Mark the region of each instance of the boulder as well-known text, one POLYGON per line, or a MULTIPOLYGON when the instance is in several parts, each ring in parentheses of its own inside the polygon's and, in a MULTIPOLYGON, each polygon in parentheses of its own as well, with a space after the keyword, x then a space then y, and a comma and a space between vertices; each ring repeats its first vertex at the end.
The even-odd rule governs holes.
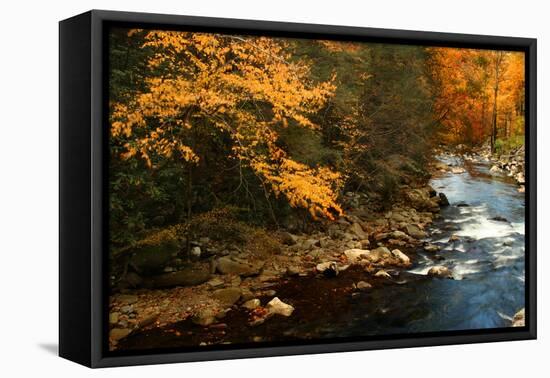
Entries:
POLYGON ((198 267, 189 267, 176 272, 163 274, 151 277, 145 281, 146 286, 156 288, 163 288, 179 286, 193 286, 201 284, 209 280, 210 276, 210 270, 205 266, 198 267))
POLYGON ((405 254, 398 249, 395 249, 391 251, 392 255, 393 255, 399 259, 404 265, 410 265, 411 263, 410 258, 405 254))
POLYGON ((267 311, 271 314, 276 314, 288 317, 289 316, 293 313, 294 309, 294 307, 281 301, 278 297, 274 297, 271 301, 267 303, 266 307, 267 311))
POLYGON ((295 245, 297 242, 298 238, 297 236, 292 234, 289 232, 281 232, 281 240, 283 244, 290 245, 295 245))
POLYGON ((237 287, 231 287, 229 288, 219 289, 213 292, 213 298, 216 299, 222 303, 222 305, 229 307, 236 303, 240 299, 241 295, 241 289, 237 287))
POLYGON ((444 278, 448 278, 452 279, 453 278, 452 273, 447 267, 443 266, 435 266, 431 268, 430 268, 427 274, 428 276, 433 277, 444 278))
POLYGON ((375 277, 385 278, 387 279, 391 279, 391 275, 389 273, 382 269, 380 269, 375 273, 375 277))
POLYGON ((337 263, 333 261, 329 262, 327 262, 321 263, 316 266, 316 270, 321 273, 326 277, 334 277, 338 275, 339 273, 339 269, 337 263))
POLYGON ((132 304, 138 301, 138 296, 136 295, 122 294, 115 297, 116 301, 117 301, 124 304, 132 304))
POLYGON ((370 252, 369 250, 359 249, 355 248, 353 249, 349 249, 343 252, 350 264, 355 264, 365 257, 367 257, 370 252))
POLYGON ((416 239, 422 239, 426 237, 427 236, 426 232, 422 231, 419 227, 413 224, 409 224, 405 227, 407 234, 416 239))
POLYGON ((524 327, 525 325, 525 308, 523 308, 514 315, 512 322, 512 327, 524 327))
POLYGON ((259 272, 259 268, 250 264, 233 260, 229 257, 225 256, 218 259, 216 264, 216 268, 219 273, 224 274, 230 274, 248 276, 257 275, 259 272))
POLYGON ((367 258, 370 262, 375 263, 384 263, 389 261, 387 260, 392 260, 394 257, 390 250, 388 248, 384 247, 379 247, 373 250, 372 250, 368 253, 367 258))
POLYGON ((192 322, 198 325, 205 326, 211 325, 217 321, 216 315, 217 313, 218 312, 212 309, 207 308, 201 310, 192 317, 192 322))
POLYGON ((125 328, 114 328, 110 331, 109 336, 109 338, 113 341, 118 341, 128 336, 132 331, 131 329, 125 328))
POLYGON ((405 240, 409 239, 409 236, 405 233, 401 231, 397 230, 392 232, 391 232, 389 236, 390 237, 393 239, 401 240, 405 240))
POLYGON ((167 240, 155 245, 146 245, 136 248, 129 260, 129 265, 133 267, 135 271, 141 274, 142 273, 146 275, 154 274, 162 271, 168 262, 172 259, 174 254, 178 252, 180 248, 177 242, 173 240, 167 240))
POLYGON ((314 248, 315 247, 320 245, 320 244, 319 240, 313 239, 306 239, 308 240, 304 240, 301 245, 304 250, 309 250, 314 248))
POLYGON ((445 194, 440 192, 438 195, 440 199, 439 204, 440 206, 445 207, 450 205, 450 204, 446 195, 445 194))
POLYGON ((435 211, 439 208, 437 203, 431 199, 430 193, 431 189, 429 188, 422 188, 418 189, 412 189, 405 193, 405 195, 410 204, 414 209, 422 211, 435 211))
POLYGON ((368 235, 363 229, 359 223, 355 222, 349 227, 349 231, 350 231, 354 234, 360 239, 367 239, 368 237, 368 235))

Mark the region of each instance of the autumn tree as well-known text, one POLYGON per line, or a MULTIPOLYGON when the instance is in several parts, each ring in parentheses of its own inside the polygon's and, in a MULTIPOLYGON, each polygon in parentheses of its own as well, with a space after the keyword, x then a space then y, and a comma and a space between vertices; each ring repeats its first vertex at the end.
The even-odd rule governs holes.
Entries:
POLYGON ((221 139, 229 149, 221 158, 236 161, 242 179, 244 170, 251 170, 262 185, 266 199, 272 194, 286 198, 290 206, 306 208, 313 217, 333 217, 342 211, 336 200, 342 176, 326 166, 311 166, 295 161, 279 144, 279 133, 291 124, 315 132, 319 127, 311 121, 311 116, 323 106, 333 93, 334 87, 330 81, 315 83, 308 79, 309 67, 306 62, 291 60, 284 41, 261 37, 247 37, 216 34, 131 30, 128 35, 141 34, 143 42, 140 48, 150 51, 146 66, 148 74, 141 89, 128 99, 111 102, 111 135, 124 149, 120 156, 124 159, 140 159, 152 170, 167 160, 177 161, 185 173, 185 195, 189 202, 185 207, 189 217, 193 206, 193 176, 205 162, 217 159, 219 154, 208 154, 204 146, 212 139, 221 139))

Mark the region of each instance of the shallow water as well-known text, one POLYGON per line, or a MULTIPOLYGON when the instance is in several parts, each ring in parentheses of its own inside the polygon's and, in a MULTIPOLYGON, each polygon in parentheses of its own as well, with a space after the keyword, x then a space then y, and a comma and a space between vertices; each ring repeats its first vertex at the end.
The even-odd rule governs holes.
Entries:
POLYGON ((487 161, 465 162, 456 157, 440 156, 441 161, 465 166, 467 172, 460 174, 447 173, 429 182, 437 191, 445 193, 451 205, 442 209, 440 218, 434 222, 428 241, 440 246, 441 251, 436 254, 420 251, 410 272, 424 276, 420 279, 401 277, 402 285, 387 286, 363 295, 349 308, 350 312, 341 319, 320 319, 325 325, 321 334, 326 337, 335 337, 380 334, 460 330, 507 327, 511 325, 511 317, 525 305, 524 283, 525 279, 525 200, 513 181, 502 175, 492 175, 489 171, 490 166, 487 161), (444 265, 452 270, 455 280, 432 278, 425 276, 433 265, 444 265), (449 237, 455 233, 461 240, 449 243, 449 237), (491 220, 495 217, 502 217, 507 220, 491 220))

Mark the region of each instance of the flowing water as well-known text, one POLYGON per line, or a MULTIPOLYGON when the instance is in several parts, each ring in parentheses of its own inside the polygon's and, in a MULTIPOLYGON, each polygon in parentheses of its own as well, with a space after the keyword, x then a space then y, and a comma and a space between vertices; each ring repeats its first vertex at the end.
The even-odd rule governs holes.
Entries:
POLYGON ((525 306, 525 238, 525 195, 518 193, 516 184, 503 175, 494 175, 489 172, 490 163, 478 157, 467 162, 456 156, 442 155, 439 159, 446 163, 466 167, 466 172, 458 174, 449 172, 433 179, 430 184, 436 191, 445 193, 451 205, 442 209, 441 215, 432 226, 428 241, 441 247, 438 253, 418 251, 414 264, 408 272, 401 272, 386 284, 377 284, 372 290, 352 295, 351 285, 365 275, 359 270, 350 270, 335 279, 320 279, 313 277, 292 279, 276 288, 278 296, 292 303, 297 309, 290 318, 273 317, 257 328, 248 326, 245 311, 233 311, 225 321, 229 327, 215 331, 208 330, 185 321, 166 329, 156 329, 133 336, 122 343, 121 349, 134 349, 172 347, 189 347, 205 341, 215 344, 228 343, 236 344, 263 341, 282 341, 416 333, 421 332, 465 330, 510 327, 513 314, 525 306), (453 272, 454 280, 427 277, 428 270, 434 265, 444 265, 453 272), (459 236, 457 241, 448 241, 452 235, 459 236))

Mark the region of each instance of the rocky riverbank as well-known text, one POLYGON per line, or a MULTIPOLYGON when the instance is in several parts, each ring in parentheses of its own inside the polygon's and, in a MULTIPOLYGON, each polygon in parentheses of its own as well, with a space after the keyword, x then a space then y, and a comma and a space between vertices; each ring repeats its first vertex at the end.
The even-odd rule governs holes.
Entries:
MULTIPOLYGON (((156 327, 161 327, 190 318, 194 323, 211 327, 221 323, 226 314, 237 306, 242 306, 250 312, 250 326, 259 324, 274 315, 291 317, 292 307, 283 301, 272 288, 282 280, 291 277, 319 276, 327 279, 337 276, 353 266, 364 272, 364 277, 354 284, 354 290, 368 290, 371 286, 370 280, 390 279, 395 270, 410 267, 416 248, 423 248, 437 255, 439 247, 422 242, 427 235, 427 228, 437 216, 440 206, 448 204, 443 193, 439 194, 430 186, 404 187, 401 200, 389 211, 381 214, 370 214, 359 204, 335 222, 326 225, 324 229, 308 234, 295 234, 285 231, 276 232, 276 237, 280 242, 280 251, 264 260, 250 255, 245 250, 234 250, 207 263, 198 261, 190 268, 179 270, 174 267, 166 267, 166 273, 149 279, 149 284, 160 288, 144 289, 127 289, 110 297, 110 349, 115 349, 120 340, 134 333, 156 327), (267 302, 261 303, 259 297, 270 298, 267 302), (162 286, 179 286, 169 288, 162 286)), ((195 243, 196 254, 214 247, 207 238, 195 243)), ((451 273, 442 268, 433 270, 432 276, 450 277, 451 273)), ((362 201, 359 195, 347 193, 347 201, 358 204, 362 201)))
MULTIPOLYGON (((155 329, 169 329, 180 322, 200 327, 202 338, 190 339, 199 343, 218 343, 221 337, 208 338, 209 334, 224 334, 234 327, 235 322, 253 328, 272 321, 274 317, 292 319, 297 312, 303 321, 302 306, 315 307, 306 303, 308 289, 299 290, 298 286, 314 284, 318 290, 325 290, 325 295, 343 295, 347 297, 366 292, 385 285, 398 285, 404 282, 405 271, 412 266, 420 250, 434 261, 445 260, 440 246, 426 241, 433 221, 439 217, 440 208, 450 205, 446 195, 425 184, 402 186, 400 194, 390 210, 379 214, 369 211, 368 199, 362 194, 346 193, 347 214, 334 222, 326 222, 310 233, 279 230, 271 235, 277 241, 276 246, 270 245, 271 253, 263 255, 235 246, 222 245, 205 237, 192 242, 192 251, 195 261, 190 264, 175 260, 164 268, 164 273, 144 278, 128 272, 125 286, 110 297, 110 349, 115 350, 131 336, 151 332, 155 329)), ((463 164, 435 161, 430 168, 434 176, 450 173, 460 175, 466 171, 463 164)), ((452 268, 437 264, 429 269, 426 276, 438 279, 453 279, 452 268)), ((457 155, 464 162, 487 158, 476 154, 465 152, 457 155)), ((521 326, 521 313, 514 318, 513 325, 521 326)), ((460 236, 451 234, 449 242, 459 242, 460 236)), ((176 329, 175 334, 183 332, 176 329)))

